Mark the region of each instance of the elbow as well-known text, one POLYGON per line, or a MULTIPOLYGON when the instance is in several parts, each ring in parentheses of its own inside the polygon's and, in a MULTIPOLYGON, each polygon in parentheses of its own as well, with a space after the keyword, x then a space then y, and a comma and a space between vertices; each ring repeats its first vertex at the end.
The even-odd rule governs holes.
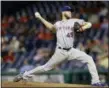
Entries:
POLYGON ((51 31, 54 31, 56 29, 52 26, 50 26, 47 28, 51 31))
POLYGON ((47 28, 50 30, 52 30, 54 28, 51 26, 47 28))

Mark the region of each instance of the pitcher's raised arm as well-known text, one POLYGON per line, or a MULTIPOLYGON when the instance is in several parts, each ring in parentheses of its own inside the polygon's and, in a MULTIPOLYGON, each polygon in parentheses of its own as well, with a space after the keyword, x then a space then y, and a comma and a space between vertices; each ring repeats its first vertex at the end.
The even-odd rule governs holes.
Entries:
POLYGON ((35 12, 35 17, 39 19, 50 31, 55 32, 56 30, 54 25, 46 20, 41 16, 39 12, 35 12))

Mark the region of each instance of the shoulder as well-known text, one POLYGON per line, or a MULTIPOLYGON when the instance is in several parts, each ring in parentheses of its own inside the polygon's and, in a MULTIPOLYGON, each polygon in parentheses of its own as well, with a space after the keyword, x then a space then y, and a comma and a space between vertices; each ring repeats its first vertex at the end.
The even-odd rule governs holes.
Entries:
POLYGON ((77 22, 82 25, 85 21, 83 19, 74 18, 70 19, 72 21, 69 21, 73 23, 77 22))
POLYGON ((80 21, 85 21, 83 19, 73 18, 68 21, 75 21, 73 22, 80 21))
POLYGON ((60 25, 58 24, 62 21, 57 21, 53 24, 56 26, 57 25, 60 25))

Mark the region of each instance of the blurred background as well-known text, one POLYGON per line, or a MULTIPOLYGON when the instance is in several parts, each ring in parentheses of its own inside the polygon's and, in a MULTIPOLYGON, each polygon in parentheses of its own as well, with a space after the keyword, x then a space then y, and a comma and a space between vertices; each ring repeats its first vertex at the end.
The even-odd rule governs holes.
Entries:
MULTIPOLYGON (((30 70, 38 66, 45 64, 50 58, 54 52, 56 45, 56 39, 55 34, 54 34, 47 30, 47 29, 40 21, 35 18, 34 14, 36 11, 40 12, 42 16, 50 22, 53 23, 61 19, 60 14, 60 10, 62 6, 67 5, 71 6, 74 9, 73 16, 77 18, 83 19, 92 23, 93 24, 92 28, 91 28, 83 33, 80 38, 76 39, 75 44, 75 48, 79 48, 88 54, 92 56, 95 62, 100 76, 100 80, 103 82, 108 82, 108 79, 109 80, 107 76, 108 70, 108 62, 109 58, 108 51, 109 44, 108 39, 109 35, 108 28, 109 21, 108 16, 109 16, 108 7, 108 2, 104 1, 100 2, 78 1, 80 2, 74 1, 53 1, 55 2, 49 1, 50 2, 40 1, 2 1, 1 4, 1 46, 2 44, 1 51, 1 63, 2 77, 2 81, 9 80, 7 81, 12 81, 15 76, 19 73, 21 73, 25 71, 26 70, 30 70)), ((32 81, 47 82, 68 83, 90 84, 90 75, 87 68, 86 64, 81 64, 80 62, 74 61, 67 61, 65 62, 60 64, 53 70, 48 72, 37 74, 36 75, 32 81)))

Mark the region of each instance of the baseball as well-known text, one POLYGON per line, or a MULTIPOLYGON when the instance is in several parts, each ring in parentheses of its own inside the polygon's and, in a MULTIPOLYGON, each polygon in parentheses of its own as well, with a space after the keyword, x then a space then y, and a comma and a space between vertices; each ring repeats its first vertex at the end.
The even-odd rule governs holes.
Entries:
POLYGON ((40 13, 39 12, 35 12, 35 16, 38 17, 40 16, 40 13))

